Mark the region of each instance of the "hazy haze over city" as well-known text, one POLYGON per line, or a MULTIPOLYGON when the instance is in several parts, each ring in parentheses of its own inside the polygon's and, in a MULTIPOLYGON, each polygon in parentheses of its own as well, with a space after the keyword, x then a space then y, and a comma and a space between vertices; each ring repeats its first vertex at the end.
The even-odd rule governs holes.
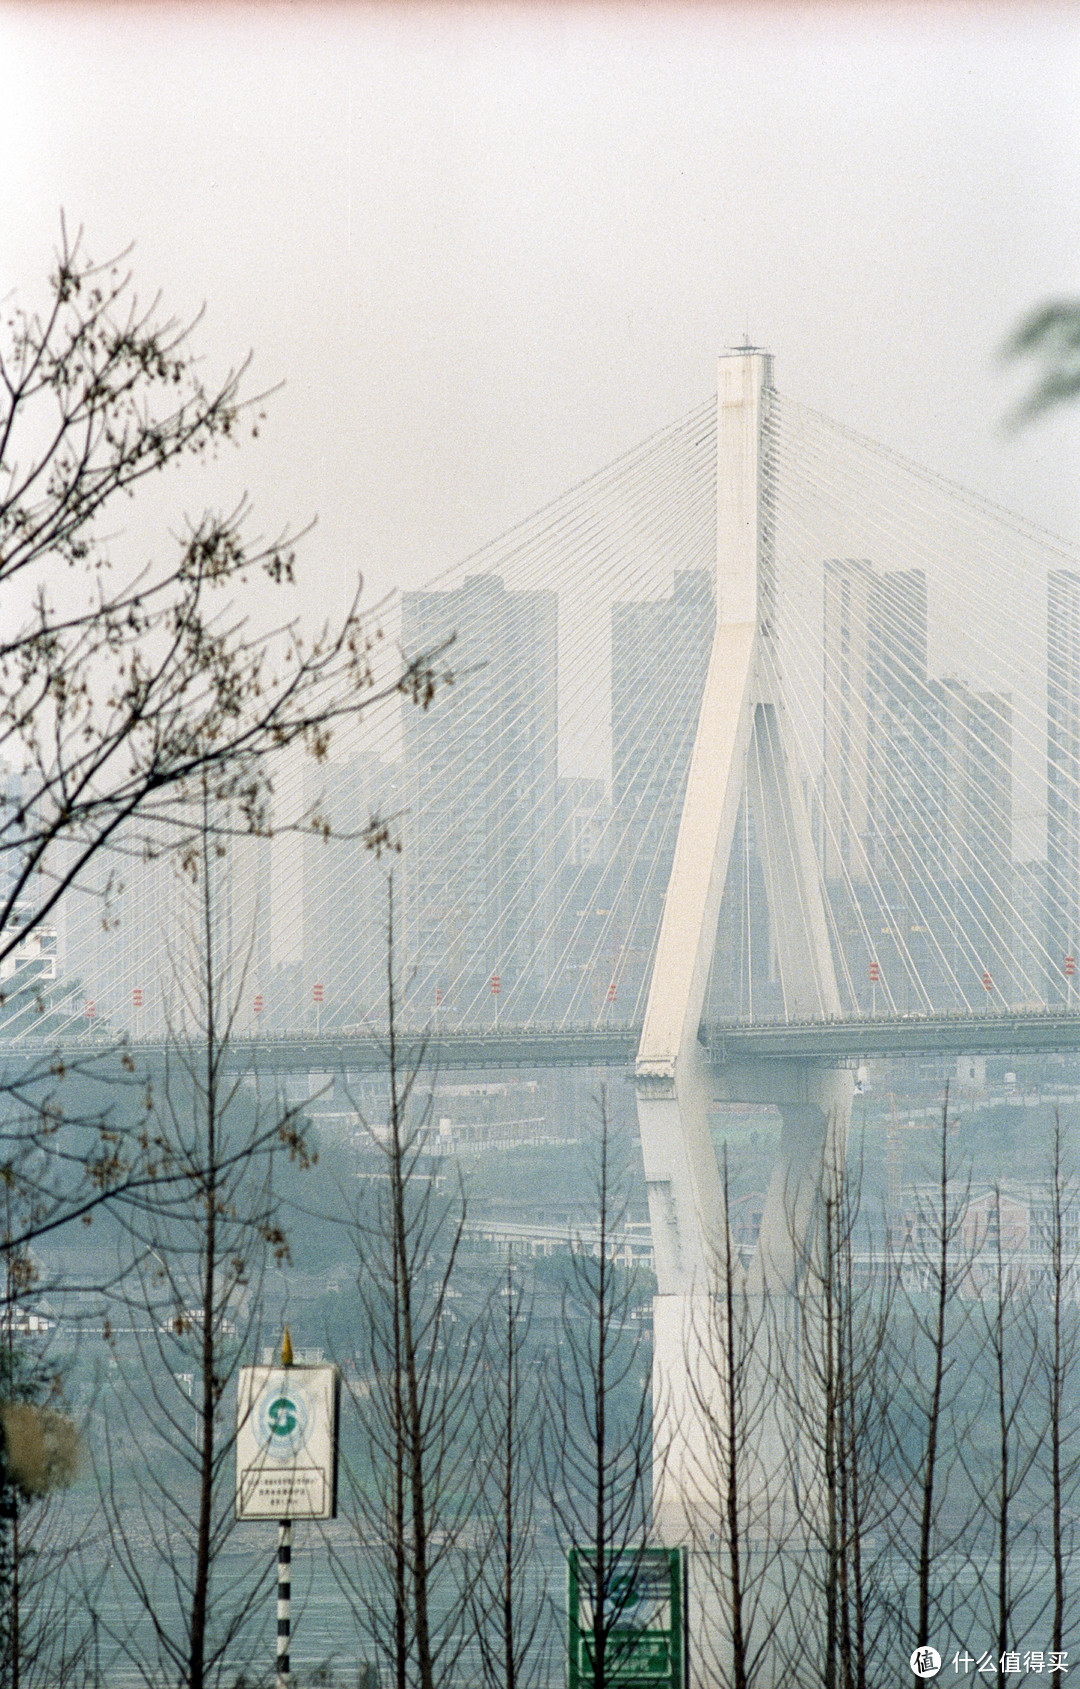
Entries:
MULTIPOLYGON (((262 530, 319 517, 304 554, 328 608, 360 567, 374 592, 419 583, 712 392, 716 351, 749 339, 774 351, 779 389, 1075 540, 1080 419, 1066 410, 1011 438, 999 426, 1017 389, 995 357, 1005 335, 1034 303, 1080 288, 1080 17, 1075 6, 399 5, 5 5, 0 11, 0 297, 29 299, 51 256, 61 208, 97 257, 134 245, 138 286, 180 315, 207 306, 196 340, 214 371, 254 351, 253 386, 280 384, 262 438, 213 472, 224 499, 248 488, 262 530)), ((171 522, 182 505, 165 485, 152 497, 171 522)))

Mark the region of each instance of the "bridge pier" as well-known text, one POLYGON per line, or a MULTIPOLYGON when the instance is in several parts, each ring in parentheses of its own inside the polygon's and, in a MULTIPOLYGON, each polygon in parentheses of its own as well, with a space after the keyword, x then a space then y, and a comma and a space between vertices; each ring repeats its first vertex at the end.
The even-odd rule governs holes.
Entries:
MULTIPOLYGON (((822 1197, 844 1162, 854 1089, 850 1071, 793 1061, 781 1087, 770 1087, 768 1073, 761 1073, 749 1100, 775 1104, 781 1115, 780 1144, 768 1179, 759 1237, 748 1262, 741 1259, 731 1238, 724 1236, 725 1212, 721 1180, 710 1244, 691 1255, 681 1240, 687 1230, 671 1197, 678 1180, 648 1180, 658 1292, 654 1302, 654 1523, 662 1542, 692 1544, 714 1541, 723 1526, 714 1513, 724 1485, 717 1469, 725 1437, 729 1436, 726 1366, 726 1274, 731 1266, 733 1314, 740 1331, 738 1391, 743 1398, 757 1403, 754 1442, 743 1477, 743 1503, 758 1526, 766 1529, 770 1510, 789 1514, 792 1502, 780 1478, 788 1466, 793 1439, 774 1388, 769 1412, 762 1405, 770 1395, 767 1371, 777 1338, 775 1320, 787 1317, 790 1341, 800 1341, 790 1307, 816 1244, 822 1197)), ((670 1158, 665 1171, 678 1172, 670 1158)))
POLYGON ((806 1656, 823 1617, 813 1602, 825 1583, 824 1545, 827 1537, 820 1429, 824 1423, 824 1397, 800 1366, 804 1299, 786 1290, 754 1291, 745 1281, 733 1297, 731 1325, 724 1296, 657 1296, 654 1306, 654 1531, 657 1542, 687 1548, 691 1632, 696 1642, 689 1659, 691 1689, 710 1689, 737 1681, 731 1581, 733 1514, 744 1603, 741 1612, 745 1651, 757 1659, 756 1680, 775 1689, 792 1682, 791 1660, 806 1656), (783 1354, 781 1379, 774 1362, 783 1354), (791 1411, 798 1390, 798 1412, 791 1411))
POLYGON ((812 1245, 819 1198, 843 1169, 855 1082, 849 1072, 817 1068, 805 1075, 806 1100, 780 1102, 781 1132, 779 1149, 769 1179, 757 1248, 748 1270, 748 1288, 787 1292, 795 1286, 801 1258, 812 1245))

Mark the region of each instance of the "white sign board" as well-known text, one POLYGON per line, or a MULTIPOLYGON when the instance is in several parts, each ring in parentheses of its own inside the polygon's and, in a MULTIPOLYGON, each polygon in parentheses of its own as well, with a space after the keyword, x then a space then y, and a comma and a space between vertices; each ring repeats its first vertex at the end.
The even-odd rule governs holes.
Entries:
POLYGON ((336 1518, 338 1370, 332 1365, 259 1366, 240 1368, 238 1383, 236 1459, 237 1463, 236 1512, 240 1519, 336 1518))

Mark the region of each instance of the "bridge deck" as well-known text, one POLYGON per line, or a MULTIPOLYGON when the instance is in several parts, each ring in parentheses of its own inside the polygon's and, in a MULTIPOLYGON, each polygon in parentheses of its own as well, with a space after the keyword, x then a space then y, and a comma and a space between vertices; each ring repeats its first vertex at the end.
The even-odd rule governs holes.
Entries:
POLYGON ((737 1025, 719 1024, 701 1029, 714 1063, 750 1059, 814 1059, 830 1062, 845 1062, 871 1057, 980 1054, 1070 1053, 1080 1051, 1080 1014, 1047 1010, 998 1015, 970 1014, 850 1018, 828 1021, 815 1020, 737 1025))
MULTIPOLYGON (((1008 1015, 937 1015, 703 1025, 700 1035, 717 1067, 732 1062, 811 1060, 838 1066, 876 1057, 1059 1053, 1080 1052, 1080 1012, 1021 1011, 1008 1015)), ((444 1029, 438 1037, 399 1033, 402 1062, 418 1062, 426 1068, 458 1069, 632 1066, 641 1030, 636 1024, 600 1028, 444 1029)), ((232 1066, 270 1072, 309 1071, 381 1071, 389 1064, 384 1036, 368 1032, 234 1039, 227 1054, 232 1066)), ((126 1049, 137 1065, 156 1065, 166 1049, 161 1041, 130 1041, 126 1049)), ((13 1039, 0 1046, 8 1059, 42 1054, 48 1046, 35 1041, 13 1039)), ((106 1055, 111 1046, 98 1036, 70 1041, 70 1053, 106 1055)))

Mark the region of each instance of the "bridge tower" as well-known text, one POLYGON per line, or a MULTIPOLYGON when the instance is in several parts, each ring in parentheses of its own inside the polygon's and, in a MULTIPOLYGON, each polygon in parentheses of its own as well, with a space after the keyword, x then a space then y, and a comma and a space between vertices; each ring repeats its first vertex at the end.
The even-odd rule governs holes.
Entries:
POLYGON ((692 1540, 707 1525, 701 1516, 701 1383, 694 1373, 704 1317, 724 1254, 724 1192, 707 1120, 713 1099, 764 1101, 780 1106, 782 1140, 767 1192, 759 1243, 740 1293, 780 1292, 792 1286, 801 1249, 810 1236, 824 1169, 836 1165, 845 1148, 853 1090, 851 1074, 810 1061, 729 1064, 714 1071, 698 1036, 737 815, 745 791, 759 841, 767 841, 769 912, 786 1014, 792 1019, 836 1017, 840 1007, 819 875, 778 677, 769 428, 773 359, 762 351, 748 350, 720 357, 717 423, 717 534, 715 631, 636 1064, 636 1092, 658 1284, 654 1313, 654 1394, 658 1464, 655 1523, 664 1542, 692 1540))

